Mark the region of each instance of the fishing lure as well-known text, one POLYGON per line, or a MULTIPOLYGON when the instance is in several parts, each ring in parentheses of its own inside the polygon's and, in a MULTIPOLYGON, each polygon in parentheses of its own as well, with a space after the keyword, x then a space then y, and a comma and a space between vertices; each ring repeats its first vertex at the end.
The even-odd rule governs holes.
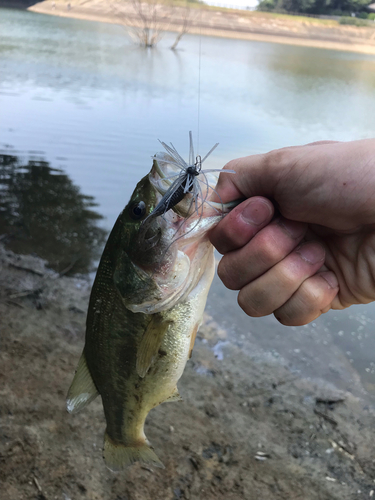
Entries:
MULTIPOLYGON (((189 136, 190 145, 189 150, 189 164, 184 160, 172 144, 170 146, 160 140, 160 142, 169 155, 170 159, 164 161, 176 167, 181 171, 175 174, 160 180, 172 182, 162 198, 153 211, 145 220, 163 215, 183 200, 188 193, 192 194, 190 209, 195 203, 195 211, 199 214, 199 210, 205 202, 211 204, 207 200, 210 189, 216 192, 209 184, 206 173, 211 172, 220 172, 222 169, 214 169, 202 170, 202 164, 219 144, 217 142, 203 158, 199 155, 195 157, 191 130, 189 136), (200 175, 204 178, 199 178, 200 175)), ((232 170, 225 170, 226 173, 236 173, 232 170)), ((158 160, 156 155, 154 159, 158 160)))

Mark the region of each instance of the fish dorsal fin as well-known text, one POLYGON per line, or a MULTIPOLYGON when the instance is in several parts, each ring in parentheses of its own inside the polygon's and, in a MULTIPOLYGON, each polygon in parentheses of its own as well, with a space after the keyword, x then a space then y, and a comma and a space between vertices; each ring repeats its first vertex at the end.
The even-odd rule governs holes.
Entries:
POLYGON ((183 399, 179 393, 177 386, 176 386, 173 392, 164 402, 174 402, 183 401, 183 399))
POLYGON ((67 399, 67 411, 70 413, 75 413, 79 411, 96 398, 99 394, 88 369, 84 352, 83 352, 79 361, 73 381, 69 389, 67 399))
POLYGON ((155 314, 151 316, 151 320, 142 337, 138 350, 136 364, 136 368, 138 375, 142 378, 145 376, 158 353, 160 347, 164 336, 171 322, 164 320, 160 314, 155 314))

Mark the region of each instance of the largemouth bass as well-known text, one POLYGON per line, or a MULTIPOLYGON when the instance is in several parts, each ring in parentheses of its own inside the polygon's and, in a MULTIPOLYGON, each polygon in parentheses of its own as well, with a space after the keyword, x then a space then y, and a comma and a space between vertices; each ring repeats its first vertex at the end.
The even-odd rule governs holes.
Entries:
MULTIPOLYGON (((119 216, 107 241, 92 289, 87 316, 85 345, 67 399, 67 408, 70 413, 76 413, 101 394, 107 426, 104 441, 104 461, 111 470, 118 471, 137 461, 154 466, 163 467, 143 432, 145 420, 150 410, 163 402, 180 400, 177 383, 191 354, 197 331, 201 323, 208 293, 214 274, 214 261, 213 248, 207 237, 208 230, 215 226, 231 207, 227 205, 209 203, 204 199, 193 199, 193 193, 187 193, 183 200, 160 216, 150 216, 171 185, 179 172, 172 157, 162 152, 155 156, 151 172, 138 183, 129 203, 119 216)), ((204 180, 204 189, 200 189, 201 197, 209 197, 210 186, 204 180)))

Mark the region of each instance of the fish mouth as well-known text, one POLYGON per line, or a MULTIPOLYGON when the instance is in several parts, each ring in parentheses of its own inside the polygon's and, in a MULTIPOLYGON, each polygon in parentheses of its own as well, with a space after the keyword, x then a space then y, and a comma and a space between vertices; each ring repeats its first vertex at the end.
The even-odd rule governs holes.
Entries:
MULTIPOLYGON (((149 273, 159 292, 137 304, 127 304, 128 309, 134 312, 152 314, 169 309, 179 302, 184 300, 197 285, 206 269, 211 264, 213 248, 208 238, 208 231, 214 227, 237 203, 213 203, 210 199, 217 181, 217 176, 206 176, 204 183, 206 190, 202 190, 203 198, 196 203, 192 198, 193 194, 189 193, 175 206, 162 215, 153 217, 151 213, 143 222, 138 235, 140 243, 139 248, 154 255, 158 255, 157 262, 152 267, 147 269, 138 263, 137 267, 141 273, 149 273)), ((180 173, 175 166, 169 163, 170 159, 168 155, 162 153, 155 157, 152 169, 149 175, 150 182, 155 187, 157 202, 160 201, 175 179, 180 173)))
MULTIPOLYGON (((199 196, 196 200, 192 192, 187 192, 181 201, 163 214, 163 217, 169 227, 173 229, 174 233, 171 243, 181 250, 187 255, 191 256, 195 247, 195 243, 199 240, 239 203, 238 202, 222 203, 211 201, 212 194, 216 193, 215 189, 218 179, 218 175, 210 174, 204 174, 204 181, 197 176, 195 182, 200 183, 199 196)), ((149 175, 150 181, 156 190, 158 202, 162 199, 173 183, 176 178, 181 175, 181 171, 175 165, 170 163, 172 159, 167 153, 158 153, 154 158, 153 166, 149 175)), ((147 227, 149 221, 153 216, 152 212, 145 221, 145 227, 147 227)), ((157 240, 154 236, 152 242, 157 240)))
MULTIPOLYGON (((175 213, 185 219, 196 218, 204 218, 216 215, 223 216, 238 204, 238 202, 220 203, 211 200, 213 193, 220 197, 215 190, 219 175, 211 172, 207 173, 201 172, 203 176, 202 180, 198 174, 194 181, 197 185, 198 196, 194 197, 192 192, 186 192, 182 200, 171 208, 175 213)), ((149 175, 150 181, 154 187, 157 193, 163 197, 176 179, 184 172, 178 169, 173 163, 172 157, 165 153, 159 153, 154 156, 153 166, 149 175)))

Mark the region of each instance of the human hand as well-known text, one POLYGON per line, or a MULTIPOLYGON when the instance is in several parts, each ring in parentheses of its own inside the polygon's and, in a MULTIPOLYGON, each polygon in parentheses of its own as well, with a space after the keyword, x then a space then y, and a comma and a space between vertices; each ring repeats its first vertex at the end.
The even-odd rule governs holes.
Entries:
POLYGON ((210 233, 210 240, 223 256, 218 268, 219 277, 229 289, 239 290, 238 303, 249 316, 259 317, 273 313, 283 325, 304 325, 331 309, 342 309, 354 304, 364 304, 375 300, 375 139, 345 143, 323 142, 272 151, 266 154, 246 157, 229 162, 225 168, 236 170, 236 174, 221 174, 216 189, 223 203, 244 197, 248 198, 233 210, 210 233))

